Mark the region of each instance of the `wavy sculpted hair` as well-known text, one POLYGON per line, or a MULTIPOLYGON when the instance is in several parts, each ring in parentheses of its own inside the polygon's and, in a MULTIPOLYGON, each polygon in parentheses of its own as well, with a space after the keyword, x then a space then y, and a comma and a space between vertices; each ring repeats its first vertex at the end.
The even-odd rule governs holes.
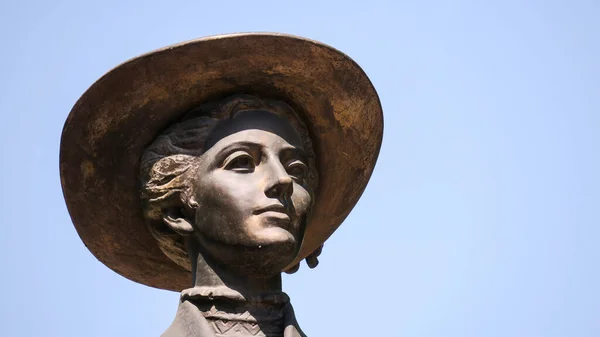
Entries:
POLYGON ((190 270, 191 266, 182 238, 165 225, 161 219, 163 209, 186 206, 192 192, 190 176, 205 150, 204 143, 218 122, 225 119, 232 119, 241 112, 251 110, 265 110, 287 119, 301 136, 304 149, 308 156, 308 167, 307 184, 309 189, 314 191, 318 183, 314 152, 307 128, 293 109, 287 104, 281 101, 264 99, 249 95, 234 95, 219 101, 204 104, 190 111, 179 121, 172 125, 159 135, 155 139, 142 155, 140 165, 141 196, 143 212, 151 232, 164 254, 181 267, 190 270))

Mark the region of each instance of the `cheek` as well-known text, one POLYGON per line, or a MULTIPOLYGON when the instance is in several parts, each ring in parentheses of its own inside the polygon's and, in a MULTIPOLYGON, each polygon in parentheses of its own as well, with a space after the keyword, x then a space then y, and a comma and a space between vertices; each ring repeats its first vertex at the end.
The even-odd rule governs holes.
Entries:
POLYGON ((247 200, 241 196, 247 195, 243 187, 244 185, 226 175, 217 173, 204 175, 198 182, 196 193, 196 200, 198 204, 195 215, 195 225, 198 230, 198 234, 211 240, 228 244, 237 244, 243 239, 239 237, 243 232, 240 227, 244 222, 247 217, 248 209, 247 200))
POLYGON ((301 216, 306 214, 311 206, 312 198, 309 192, 305 188, 298 184, 294 183, 294 191, 291 198, 295 209, 298 216, 301 216))
POLYGON ((233 220, 239 221, 246 217, 251 213, 255 200, 257 200, 256 192, 257 188, 248 176, 224 171, 218 171, 203 177, 197 195, 197 200, 200 207, 220 218, 229 218, 229 223, 233 220))

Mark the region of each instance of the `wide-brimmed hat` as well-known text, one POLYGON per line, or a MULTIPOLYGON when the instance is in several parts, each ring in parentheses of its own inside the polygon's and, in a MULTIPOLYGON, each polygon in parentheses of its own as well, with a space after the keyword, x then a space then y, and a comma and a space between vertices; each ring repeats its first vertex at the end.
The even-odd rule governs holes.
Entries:
POLYGON ((147 146, 168 126, 194 107, 225 95, 244 93, 284 100, 296 110, 309 130, 315 152, 319 181, 314 204, 300 253, 290 266, 300 261, 321 245, 340 225, 358 201, 373 171, 382 140, 383 126, 382 108, 376 91, 364 71, 350 58, 336 49, 318 42, 294 36, 279 34, 252 33, 215 36, 181 43, 148 53, 121 64, 100 78, 79 99, 68 116, 62 134, 60 154, 60 169, 63 192, 71 218, 82 240, 95 257, 114 271, 131 280, 157 288, 180 290, 191 286, 191 273, 173 262, 162 253, 144 221, 140 197, 139 174, 140 158, 147 146))

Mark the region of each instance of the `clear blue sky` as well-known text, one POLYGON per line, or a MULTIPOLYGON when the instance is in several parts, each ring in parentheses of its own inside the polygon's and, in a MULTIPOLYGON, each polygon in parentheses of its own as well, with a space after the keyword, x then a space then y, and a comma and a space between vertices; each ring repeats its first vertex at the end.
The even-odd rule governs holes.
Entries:
POLYGON ((309 336, 415 336, 434 337, 529 336, 551 337, 600 336, 600 1, 574 1, 248 1, 5 1, 0 2, 0 107, 3 129, 0 134, 2 190, 0 197, 3 230, 0 236, 0 336, 159 336, 171 322, 179 300, 176 293, 148 288, 124 279, 98 262, 81 243, 70 221, 61 193, 58 166, 60 133, 67 114, 80 95, 106 71, 128 58, 172 43, 212 34, 249 31, 271 31, 291 33, 323 41, 347 53, 363 67, 380 93, 385 115, 384 143, 373 178, 353 213, 326 244, 317 270, 303 266, 297 274, 284 277, 284 288, 291 296, 300 324, 309 336))

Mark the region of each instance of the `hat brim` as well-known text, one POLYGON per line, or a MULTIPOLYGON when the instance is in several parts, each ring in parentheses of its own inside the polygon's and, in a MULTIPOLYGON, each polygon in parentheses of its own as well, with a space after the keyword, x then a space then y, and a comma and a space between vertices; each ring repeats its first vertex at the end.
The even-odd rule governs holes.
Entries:
POLYGON ((325 241, 340 225, 360 198, 374 168, 382 140, 383 128, 382 108, 374 87, 362 69, 344 53, 318 42, 284 34, 253 33, 224 35, 193 40, 148 53, 121 64, 103 76, 86 91, 74 106, 67 119, 62 133, 60 153, 60 169, 63 192, 71 218, 82 240, 95 257, 114 271, 131 280, 153 287, 178 291, 191 286, 191 274, 167 258, 162 252, 148 229, 142 214, 139 190, 139 160, 144 150, 161 131, 195 106, 230 94, 241 93, 260 95, 283 100, 296 109, 309 129, 316 156, 319 184, 315 194, 315 202, 300 252, 293 264, 303 259, 325 241))

